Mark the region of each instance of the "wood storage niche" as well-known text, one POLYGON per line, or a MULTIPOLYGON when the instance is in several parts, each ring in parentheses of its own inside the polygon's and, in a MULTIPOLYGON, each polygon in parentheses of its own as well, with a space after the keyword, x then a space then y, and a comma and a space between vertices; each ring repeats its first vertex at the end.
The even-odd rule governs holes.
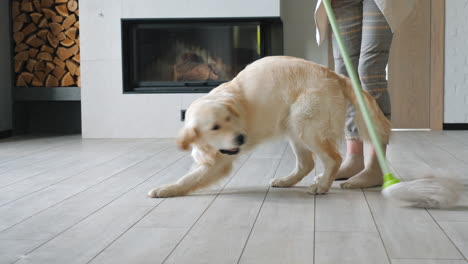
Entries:
POLYGON ((11 6, 12 10, 12 27, 14 46, 14 70, 16 77, 16 86, 23 87, 50 87, 81 86, 80 81, 80 50, 79 15, 78 0, 12 0, 11 6))

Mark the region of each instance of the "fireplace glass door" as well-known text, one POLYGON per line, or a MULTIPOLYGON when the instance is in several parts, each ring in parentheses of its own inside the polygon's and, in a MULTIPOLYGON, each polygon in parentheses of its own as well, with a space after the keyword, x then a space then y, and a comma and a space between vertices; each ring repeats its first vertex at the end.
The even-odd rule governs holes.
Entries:
POLYGON ((123 20, 123 54, 124 92, 206 92, 224 82, 231 80, 250 63, 264 56, 282 54, 282 43, 271 44, 273 35, 277 38, 281 38, 278 42, 282 42, 282 33, 279 29, 280 19, 257 20, 251 19, 231 20, 221 19, 219 20, 142 20, 123 20), (275 25, 274 29, 271 25, 275 25))

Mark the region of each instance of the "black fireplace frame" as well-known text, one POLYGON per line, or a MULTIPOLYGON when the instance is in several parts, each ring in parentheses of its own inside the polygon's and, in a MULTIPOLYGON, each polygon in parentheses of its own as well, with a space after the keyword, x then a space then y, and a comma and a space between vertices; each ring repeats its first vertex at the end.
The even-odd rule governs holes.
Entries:
POLYGON ((283 25, 280 17, 237 17, 233 18, 182 18, 148 19, 121 19, 122 53, 123 94, 158 93, 204 93, 208 92, 225 81, 206 81, 174 82, 136 82, 133 73, 134 66, 131 57, 135 51, 132 40, 132 28, 138 25, 147 24, 160 23, 158 24, 169 23, 172 25, 185 25, 188 23, 196 23, 200 25, 209 25, 213 23, 217 23, 221 25, 260 24, 260 34, 262 40, 270 40, 270 44, 266 45, 265 41, 260 42, 260 57, 279 55, 284 55, 283 42, 283 25))

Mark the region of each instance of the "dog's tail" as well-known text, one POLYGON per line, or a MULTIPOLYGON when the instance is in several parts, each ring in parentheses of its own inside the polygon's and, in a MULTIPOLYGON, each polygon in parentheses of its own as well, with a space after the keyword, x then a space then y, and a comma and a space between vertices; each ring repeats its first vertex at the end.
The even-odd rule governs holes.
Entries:
MULTIPOLYGON (((388 144, 390 136, 391 130, 391 125, 390 121, 386 118, 375 100, 370 94, 365 91, 363 91, 364 98, 369 108, 370 114, 373 120, 376 127, 376 131, 382 144, 388 144)), ((363 140, 369 141, 369 135, 368 130, 365 124, 364 119, 359 107, 357 98, 353 90, 351 82, 348 78, 343 78, 341 87, 345 96, 354 106, 356 110, 356 125, 363 140)))

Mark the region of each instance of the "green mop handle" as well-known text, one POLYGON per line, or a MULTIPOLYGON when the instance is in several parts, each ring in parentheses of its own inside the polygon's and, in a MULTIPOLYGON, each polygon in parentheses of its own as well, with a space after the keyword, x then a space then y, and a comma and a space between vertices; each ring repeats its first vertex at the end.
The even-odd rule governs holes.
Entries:
POLYGON ((361 85, 356 72, 351 62, 349 55, 345 46, 334 14, 329 0, 322 0, 332 28, 340 50, 345 63, 346 69, 351 80, 353 89, 356 95, 360 109, 369 133, 370 138, 375 150, 381 170, 384 175, 384 182, 382 186, 384 188, 399 182, 399 180, 394 177, 387 163, 382 145, 377 133, 372 119, 362 93, 361 85))

